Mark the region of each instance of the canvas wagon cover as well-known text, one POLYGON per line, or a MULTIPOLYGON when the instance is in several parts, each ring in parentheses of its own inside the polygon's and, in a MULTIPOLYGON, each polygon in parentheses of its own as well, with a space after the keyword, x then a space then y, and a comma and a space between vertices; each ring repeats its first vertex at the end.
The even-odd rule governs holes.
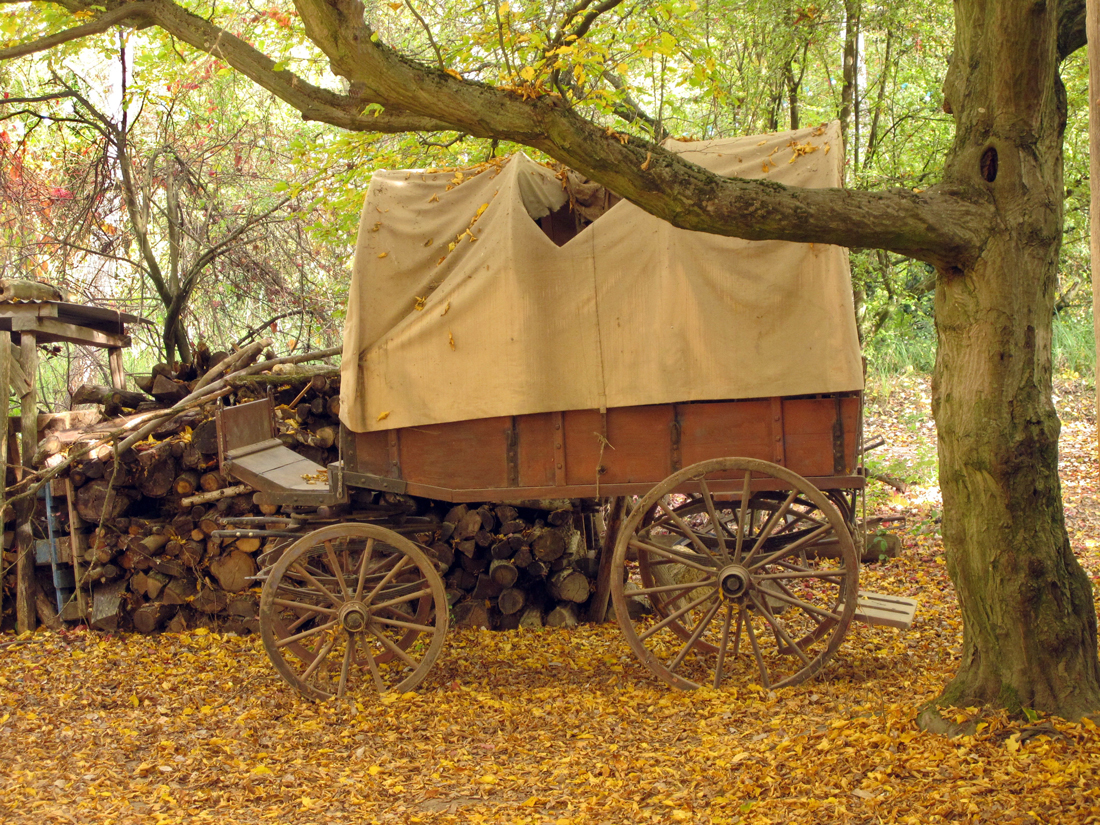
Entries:
MULTIPOLYGON (((361 432, 480 418, 564 410, 836 392, 862 389, 862 369, 854 316, 847 250, 837 246, 747 241, 679 229, 622 200, 560 248, 535 223, 568 201, 563 184, 553 171, 518 153, 498 164, 461 172, 385 171, 373 175, 362 214, 354 263, 343 350, 341 419, 350 429, 361 432)), ((811 187, 840 186, 842 157, 839 126, 831 126, 742 139, 667 143, 668 148, 717 173, 811 187)))

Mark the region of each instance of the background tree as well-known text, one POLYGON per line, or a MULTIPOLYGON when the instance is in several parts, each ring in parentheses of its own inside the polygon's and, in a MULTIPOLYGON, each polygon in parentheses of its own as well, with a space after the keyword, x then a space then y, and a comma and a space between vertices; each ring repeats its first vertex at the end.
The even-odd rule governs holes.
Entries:
MULTIPOLYGON (((115 115, 106 113, 112 104, 83 79, 54 72, 40 82, 48 91, 35 96, 10 95, 0 102, 0 115, 23 135, 21 146, 33 146, 50 159, 54 177, 67 183, 38 193, 32 221, 12 222, 11 247, 26 259, 17 273, 46 278, 88 299, 105 301, 161 320, 161 360, 191 362, 194 339, 218 349, 278 328, 281 344, 328 346, 340 332, 334 319, 338 298, 327 284, 340 271, 347 245, 326 248, 310 237, 308 226, 322 217, 287 143, 282 123, 271 112, 270 100, 257 99, 254 88, 207 59, 198 72, 157 72, 155 85, 128 82, 125 45, 114 54, 115 115), (84 162, 58 167, 58 145, 84 162), (236 117, 210 117, 220 111, 240 114, 236 117), (50 132, 50 141, 37 141, 40 131, 50 132)), ((19 209, 26 215, 30 195, 24 181, 19 209)), ((180 63, 174 53, 161 59, 180 63)))
MULTIPOLYGON (((306 118, 361 132, 452 132, 535 147, 679 227, 747 238, 823 243, 878 249, 931 265, 936 277, 935 312, 938 346, 933 389, 938 430, 945 548, 964 619, 964 647, 959 671, 940 703, 1027 706, 1071 717, 1100 709, 1100 672, 1096 644, 1096 619, 1089 582, 1071 552, 1063 521, 1057 466, 1058 423, 1051 400, 1051 324, 1063 227, 1063 143, 1067 99, 1059 72, 1062 61, 1085 43, 1083 0, 960 0, 956 4, 953 52, 943 83, 943 109, 953 117, 954 134, 939 181, 918 189, 802 190, 759 181, 718 178, 643 139, 641 118, 615 126, 612 120, 635 99, 663 124, 670 73, 686 67, 678 32, 701 31, 714 21, 696 4, 580 0, 570 7, 531 3, 476 5, 437 27, 442 10, 428 4, 376 4, 368 10, 359 0, 297 0, 283 39, 241 38, 244 28, 236 12, 200 16, 169 0, 60 0, 28 3, 17 41, 0 52, 6 59, 39 52, 125 26, 156 27, 194 48, 209 52, 298 109, 306 118), (625 82, 619 89, 607 74, 611 65, 625 82), (322 74, 322 59, 336 78, 322 74)), ((848 4, 845 25, 852 30, 855 6, 848 4)))

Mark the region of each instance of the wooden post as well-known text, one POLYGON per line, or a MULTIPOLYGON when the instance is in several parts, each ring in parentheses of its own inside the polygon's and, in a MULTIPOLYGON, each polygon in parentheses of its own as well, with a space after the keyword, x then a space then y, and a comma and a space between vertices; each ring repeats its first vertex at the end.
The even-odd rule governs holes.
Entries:
POLYGON ((81 559, 86 548, 82 531, 84 524, 76 509, 76 497, 75 486, 70 478, 65 478, 66 494, 69 517, 70 541, 70 548, 78 607, 81 621, 85 621, 88 615, 87 604, 82 584, 83 572, 81 559))
MULTIPOLYGON (((7 474, 7 456, 9 411, 9 389, 11 382, 11 341, 8 334, 0 331, 0 514, 3 514, 6 499, 5 493, 7 474)), ((3 572, 0 572, 0 615, 2 615, 3 588, 2 584, 3 572)), ((0 533, 3 533, 4 518, 0 515, 0 533)), ((4 566, 0 562, 0 571, 4 571, 4 566)))
POLYGON ((601 623, 605 621, 611 588, 612 558, 625 513, 625 497, 619 496, 611 499, 608 513, 604 528, 599 555, 596 590, 592 597, 588 608, 587 621, 594 623, 601 623))
MULTIPOLYGON (((1100 4, 1100 0, 1086 0, 1086 32, 1088 44, 1089 72, 1089 101, 1090 191, 1090 239, 1091 277, 1093 292, 1094 329, 1097 351, 1097 367, 1100 368, 1100 279, 1100 202, 1100 4)), ((1100 414, 1100 381, 1097 385, 1097 409, 1100 414)))
MULTIPOLYGON (((18 502, 15 511, 15 543, 17 555, 16 607, 17 621, 17 632, 35 631, 37 622, 35 603, 34 552, 34 541, 32 523, 35 501, 32 496, 18 502)), ((37 448, 37 390, 38 356, 36 334, 30 331, 22 331, 20 341, 22 368, 26 381, 21 399, 21 429, 20 462, 24 467, 37 448)))
POLYGON ((108 350, 108 358, 112 385, 113 389, 126 390, 126 378, 123 363, 122 354, 123 350, 119 347, 110 347, 108 350))

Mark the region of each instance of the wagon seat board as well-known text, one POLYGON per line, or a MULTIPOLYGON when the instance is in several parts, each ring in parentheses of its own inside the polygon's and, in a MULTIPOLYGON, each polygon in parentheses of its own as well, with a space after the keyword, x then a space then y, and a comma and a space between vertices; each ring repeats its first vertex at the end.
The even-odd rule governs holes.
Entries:
POLYGON ((259 504, 310 506, 323 506, 341 502, 344 497, 339 488, 339 468, 327 468, 289 449, 276 436, 272 398, 264 399, 218 410, 219 458, 223 472, 257 489, 255 500, 259 504))
MULTIPOLYGON (((352 276, 341 373, 343 454, 348 483, 451 500, 500 499, 503 491, 525 496, 595 496, 639 492, 684 465, 722 455, 757 457, 787 466, 823 487, 857 487, 856 462, 862 371, 846 249, 829 245, 746 241, 678 229, 570 172, 541 165, 520 154, 461 171, 383 171, 374 173, 363 208, 352 276)), ((754 138, 666 143, 665 147, 715 173, 810 187, 840 186, 842 157, 839 125, 835 124, 754 138)))

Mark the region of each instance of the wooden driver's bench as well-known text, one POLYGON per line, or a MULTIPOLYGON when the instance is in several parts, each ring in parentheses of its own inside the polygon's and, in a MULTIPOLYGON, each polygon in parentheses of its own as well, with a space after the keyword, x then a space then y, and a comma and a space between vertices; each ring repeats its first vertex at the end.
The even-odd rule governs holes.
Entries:
POLYGON ((267 398, 218 410, 217 419, 219 458, 222 472, 256 489, 255 502, 261 505, 287 505, 313 507, 337 504, 347 500, 341 484, 338 466, 325 467, 289 449, 276 436, 273 400, 267 398))

